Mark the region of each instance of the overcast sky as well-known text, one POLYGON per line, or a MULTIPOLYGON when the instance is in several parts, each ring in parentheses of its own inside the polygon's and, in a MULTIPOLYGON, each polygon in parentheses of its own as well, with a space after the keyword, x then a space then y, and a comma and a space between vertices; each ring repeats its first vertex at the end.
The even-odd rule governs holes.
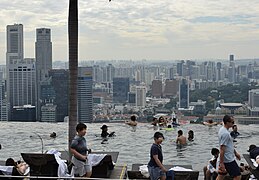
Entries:
MULTIPOLYGON (((234 54, 236 58, 259 58, 259 0, 127 0, 113 0, 109 3, 108 0, 79 0, 79 60, 98 60, 102 59, 106 60, 127 59, 137 60, 146 59, 204 59, 208 58, 219 59, 227 59, 230 54, 234 54)), ((5 63, 6 43, 6 25, 20 23, 24 25, 24 45, 25 57, 34 57, 35 41, 35 30, 42 27, 51 28, 52 32, 53 54, 53 60, 67 60, 68 54, 68 37, 67 32, 68 6, 69 0, 33 0, 29 1, 23 0, 0 0, 0 62, 5 63)))

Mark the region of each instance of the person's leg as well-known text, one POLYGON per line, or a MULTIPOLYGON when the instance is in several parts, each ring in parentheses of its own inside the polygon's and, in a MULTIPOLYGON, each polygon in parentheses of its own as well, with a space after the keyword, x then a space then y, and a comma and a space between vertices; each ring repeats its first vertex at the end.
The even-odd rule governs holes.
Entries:
POLYGON ((204 180, 206 180, 206 178, 207 166, 204 166, 203 169, 204 176, 204 180))
POLYGON ((233 180, 241 180, 241 176, 242 175, 233 177, 233 180))
POLYGON ((240 180, 241 178, 241 174, 240 169, 238 165, 235 160, 229 163, 225 163, 225 167, 230 176, 233 177, 233 180, 240 180))
POLYGON ((225 176, 226 175, 221 175, 219 174, 216 179, 217 180, 223 180, 225 176))
POLYGON ((207 170, 206 173, 206 180, 211 180, 211 174, 209 170, 207 170))

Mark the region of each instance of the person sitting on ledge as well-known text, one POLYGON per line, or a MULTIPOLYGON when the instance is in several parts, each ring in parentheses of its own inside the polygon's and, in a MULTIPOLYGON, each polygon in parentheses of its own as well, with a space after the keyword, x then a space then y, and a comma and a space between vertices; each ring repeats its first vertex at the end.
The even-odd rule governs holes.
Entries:
POLYGON ((105 138, 115 136, 115 132, 108 133, 108 126, 104 124, 100 129, 102 129, 101 136, 103 138, 105 138))
POLYGON ((217 178, 218 174, 217 172, 219 163, 218 158, 219 154, 219 150, 216 148, 212 148, 211 151, 211 153, 213 156, 211 160, 209 160, 208 165, 204 167, 204 179, 207 180, 211 180, 211 179, 215 180, 217 178))
POLYGON ((236 139, 238 135, 239 137, 240 134, 237 130, 237 125, 233 125, 232 128, 232 130, 230 134, 233 139, 236 139))

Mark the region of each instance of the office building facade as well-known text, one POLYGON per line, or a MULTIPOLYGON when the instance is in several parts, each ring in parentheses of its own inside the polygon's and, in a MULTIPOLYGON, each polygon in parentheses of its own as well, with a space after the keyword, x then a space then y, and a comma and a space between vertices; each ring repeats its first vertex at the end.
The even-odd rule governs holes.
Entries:
POLYGON ((81 122, 93 122, 93 78, 93 71, 92 67, 79 67, 78 70, 78 121, 81 122))

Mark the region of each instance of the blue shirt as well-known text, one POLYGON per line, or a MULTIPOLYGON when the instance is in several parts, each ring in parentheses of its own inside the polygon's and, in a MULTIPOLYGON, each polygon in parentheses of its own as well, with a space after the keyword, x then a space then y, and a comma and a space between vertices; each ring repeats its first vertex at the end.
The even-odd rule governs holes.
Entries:
POLYGON ((151 147, 150 152, 150 160, 148 164, 148 166, 153 167, 158 167, 158 166, 155 161, 153 157, 153 155, 158 155, 158 158, 162 164, 163 160, 162 147, 159 145, 154 143, 151 147))
POLYGON ((86 139, 83 137, 76 135, 72 141, 71 146, 71 148, 76 150, 76 151, 82 155, 86 155, 87 153, 87 148, 86 139))
POLYGON ((224 163, 229 163, 235 160, 234 147, 233 143, 233 139, 230 134, 230 133, 227 128, 226 129, 223 125, 219 130, 218 134, 219 140, 219 144, 220 146, 223 145, 225 146, 224 161, 224 163))

